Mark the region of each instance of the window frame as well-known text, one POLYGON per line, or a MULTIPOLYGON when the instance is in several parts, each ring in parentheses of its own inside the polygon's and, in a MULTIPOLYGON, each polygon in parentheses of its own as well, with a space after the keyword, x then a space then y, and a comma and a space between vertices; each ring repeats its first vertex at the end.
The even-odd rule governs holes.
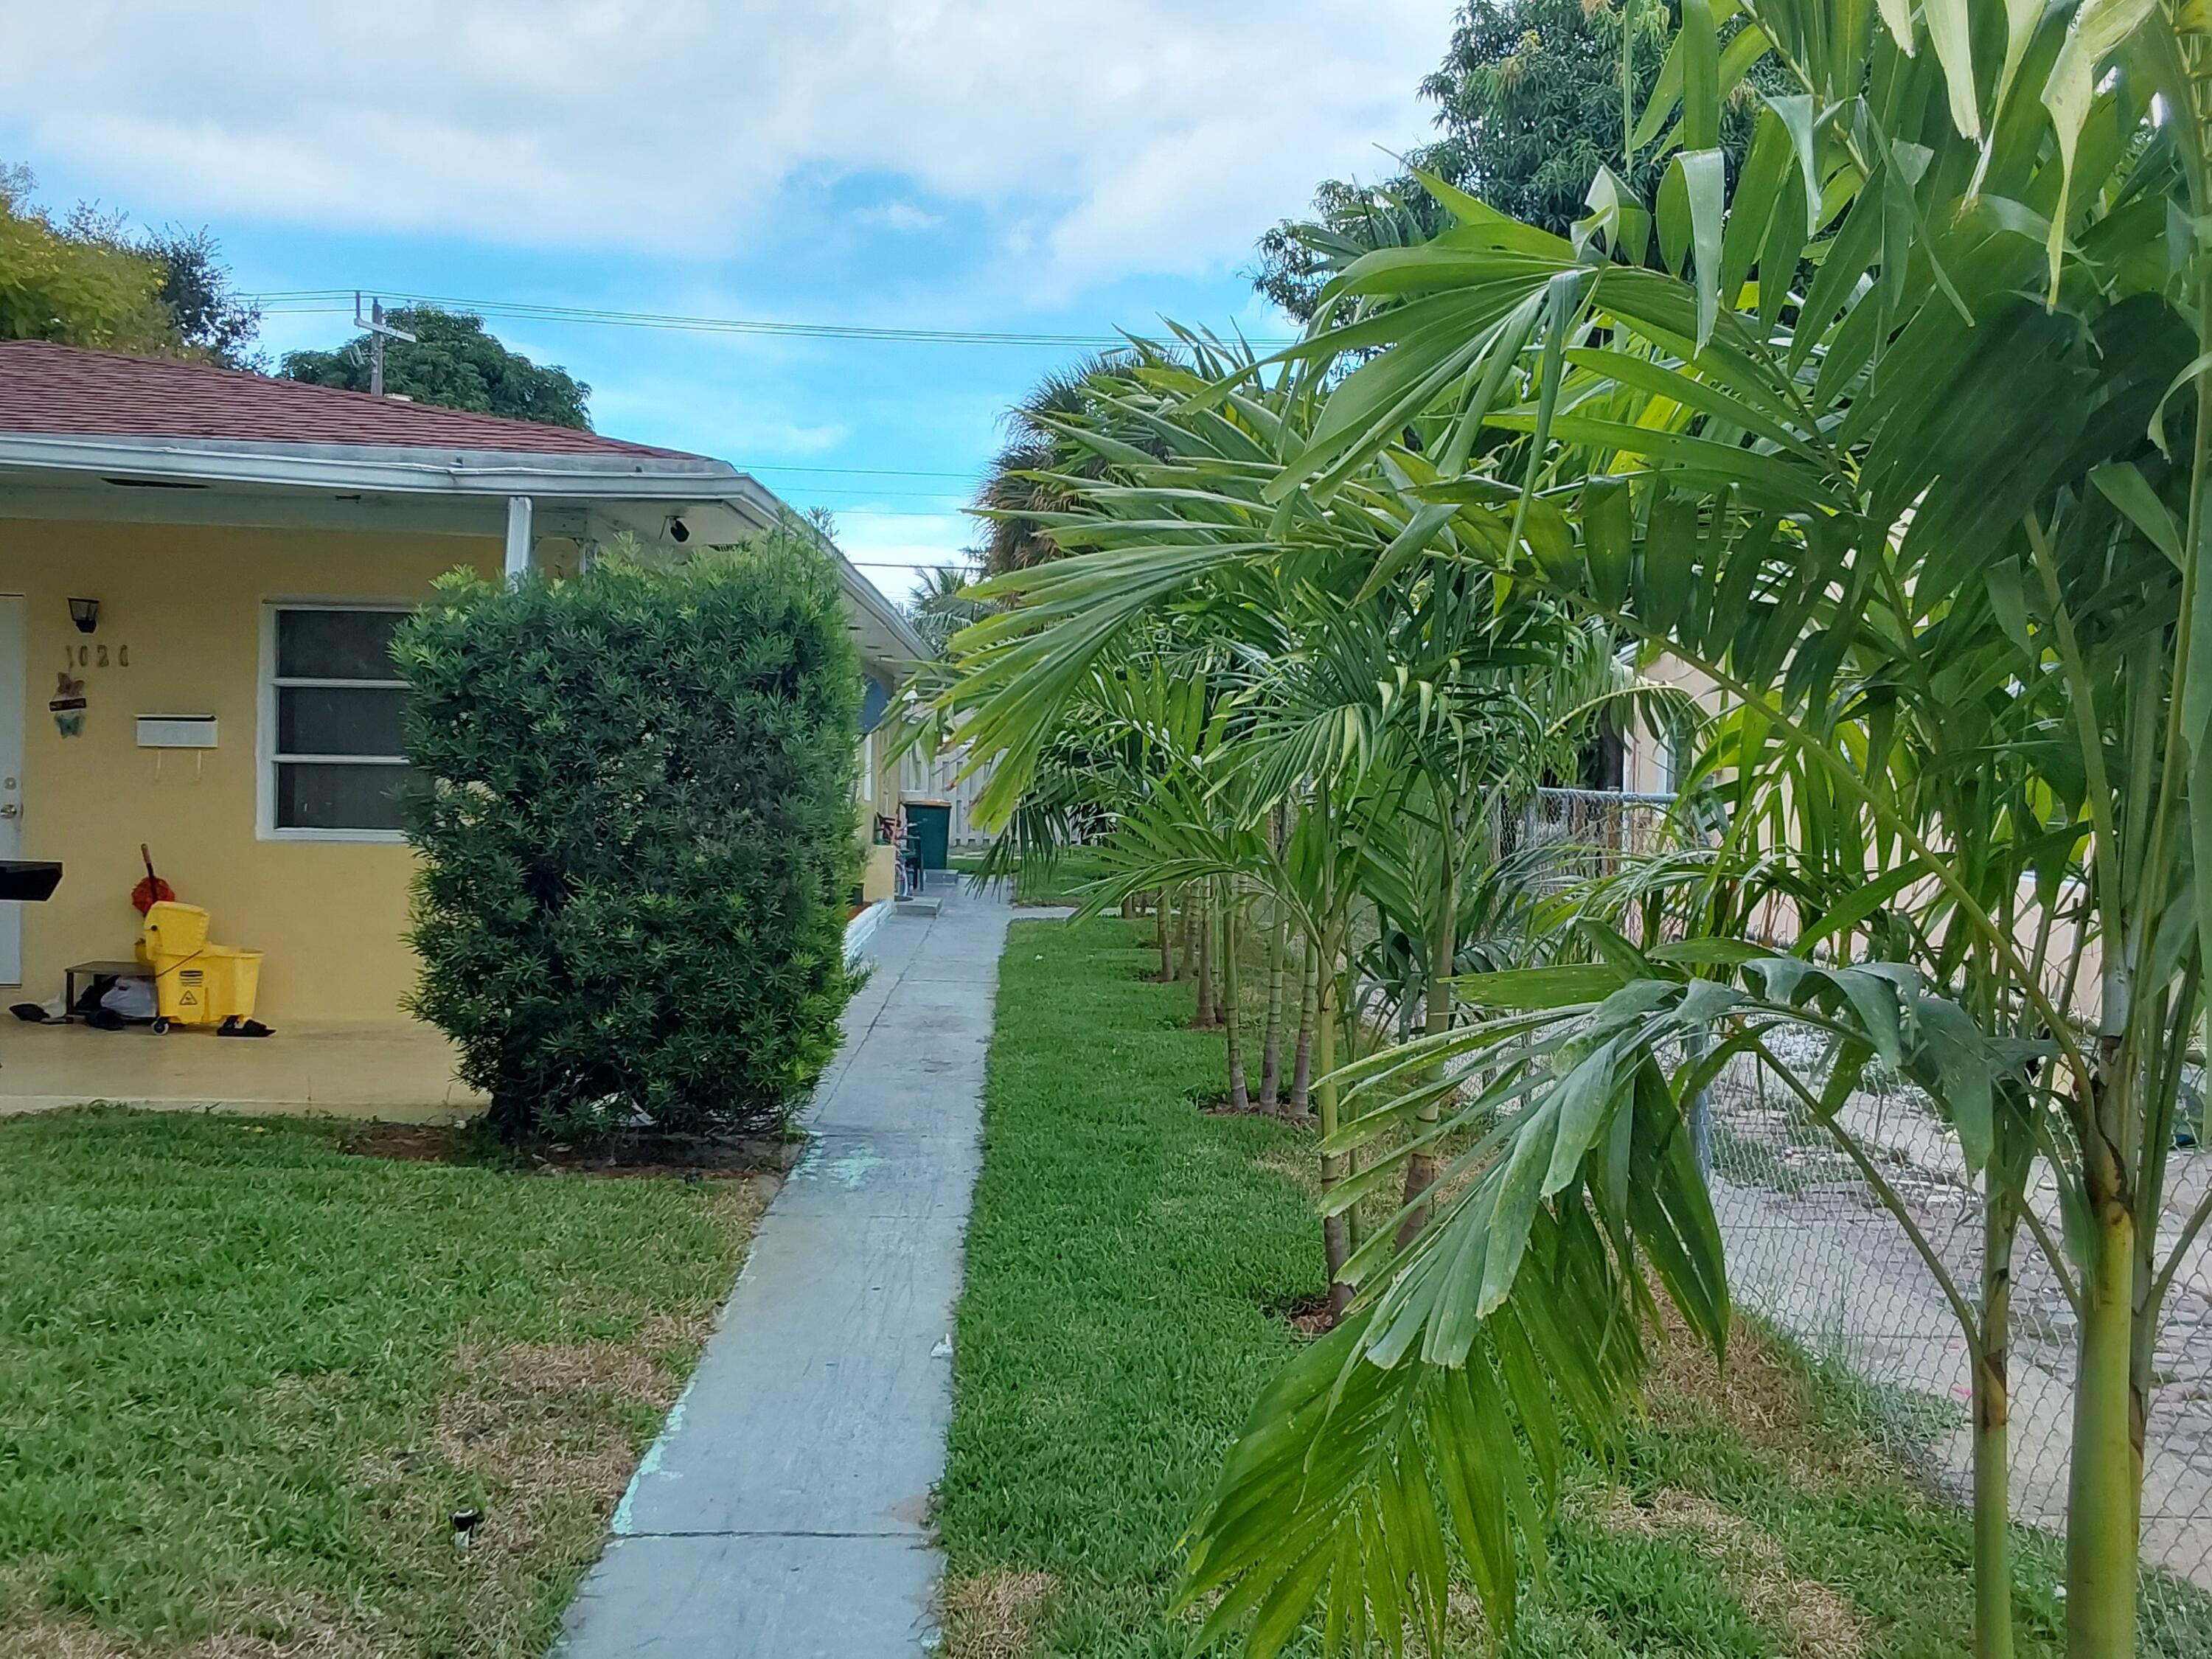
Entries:
POLYGON ((404 832, 395 830, 282 826, 276 820, 280 764, 373 764, 405 767, 402 757, 283 754, 277 750, 279 690, 285 688, 380 690, 403 689, 405 683, 396 675, 390 680, 277 676, 277 617, 286 611, 363 611, 407 615, 419 608, 417 601, 393 599, 289 597, 264 599, 261 605, 255 756, 257 799, 257 839, 266 842, 405 844, 404 832))

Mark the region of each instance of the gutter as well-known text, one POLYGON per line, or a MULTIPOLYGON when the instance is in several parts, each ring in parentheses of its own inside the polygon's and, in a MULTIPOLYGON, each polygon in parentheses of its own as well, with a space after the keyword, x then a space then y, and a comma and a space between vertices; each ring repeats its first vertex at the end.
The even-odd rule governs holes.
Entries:
POLYGON ((902 611, 890 603, 835 545, 825 541, 823 544, 838 566, 841 580, 849 599, 884 627, 910 662, 921 662, 929 654, 927 647, 902 611))
POLYGON ((275 445, 255 447, 181 441, 144 441, 0 433, 0 465, 175 482, 389 493, 501 496, 520 493, 552 499, 775 500, 750 479, 721 461, 652 455, 544 453, 366 446, 275 445))

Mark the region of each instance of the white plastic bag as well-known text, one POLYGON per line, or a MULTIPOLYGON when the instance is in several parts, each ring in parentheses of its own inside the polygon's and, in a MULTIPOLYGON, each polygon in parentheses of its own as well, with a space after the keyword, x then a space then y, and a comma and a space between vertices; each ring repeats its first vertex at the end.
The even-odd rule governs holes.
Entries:
POLYGON ((101 994, 100 1006, 105 1010, 127 1021, 151 1021, 157 1013, 157 1002, 155 987, 151 978, 130 976, 118 978, 101 994))

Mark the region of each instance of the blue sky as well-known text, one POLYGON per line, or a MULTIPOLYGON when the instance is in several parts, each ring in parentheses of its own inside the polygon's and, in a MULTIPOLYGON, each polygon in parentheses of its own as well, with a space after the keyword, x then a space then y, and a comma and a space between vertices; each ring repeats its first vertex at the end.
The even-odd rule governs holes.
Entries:
MULTIPOLYGON (((826 0, 797 6, 757 0, 395 0, 368 10, 256 0, 0 1, 0 160, 29 165, 50 204, 90 198, 143 222, 210 225, 244 289, 264 292, 346 288, 697 316, 1079 335, 1155 328, 1161 315, 1267 336, 1285 329, 1241 277, 1257 234, 1331 174, 1373 175, 1428 128, 1415 84, 1443 54, 1450 0, 826 0)), ((894 598, 908 591, 909 568, 953 553, 975 534, 958 510, 1000 437, 1002 410, 1066 349, 789 338, 494 318, 502 339, 589 381, 601 431, 714 454, 752 471, 795 505, 833 509, 842 545, 894 598)), ((272 352, 346 338, 347 316, 270 307, 263 333, 272 352)))

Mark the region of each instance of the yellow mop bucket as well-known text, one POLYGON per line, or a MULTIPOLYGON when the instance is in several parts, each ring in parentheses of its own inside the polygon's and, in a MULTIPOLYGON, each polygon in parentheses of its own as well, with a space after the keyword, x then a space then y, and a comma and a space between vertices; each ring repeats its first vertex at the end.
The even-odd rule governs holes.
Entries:
POLYGON ((157 1031, 175 1024, 232 1027, 250 1020, 253 1012, 263 952, 207 944, 209 920, 204 908, 162 901, 148 908, 139 952, 152 970, 156 994, 157 1031))

